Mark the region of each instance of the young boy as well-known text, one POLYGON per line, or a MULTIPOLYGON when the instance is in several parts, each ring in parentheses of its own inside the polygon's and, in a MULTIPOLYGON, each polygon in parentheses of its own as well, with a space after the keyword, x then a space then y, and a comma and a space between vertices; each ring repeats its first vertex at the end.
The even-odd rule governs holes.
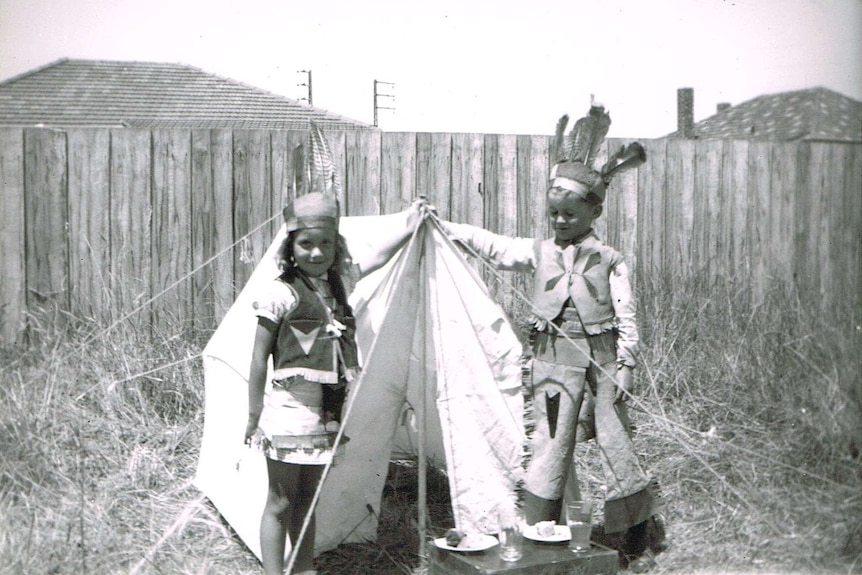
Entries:
POLYGON ((547 196, 549 214, 554 236, 546 240, 500 236, 469 225, 445 223, 447 232, 501 269, 528 271, 533 273, 532 398, 535 427, 531 439, 531 457, 525 483, 525 512, 528 523, 560 519, 567 473, 571 467, 580 410, 587 382, 595 399, 595 430, 607 483, 605 510, 605 533, 625 533, 630 568, 641 573, 653 565, 646 546, 646 522, 658 511, 650 480, 639 463, 629 435, 618 414, 616 404, 627 396, 637 362, 638 334, 628 271, 621 253, 599 241, 592 229, 592 222, 601 215, 607 186, 615 174, 645 162, 645 152, 637 142, 612 157, 599 171, 591 167, 611 121, 601 106, 593 106, 588 115, 578 121, 569 137, 563 135, 568 118, 564 116, 558 124, 556 143, 556 165, 552 168, 547 196))

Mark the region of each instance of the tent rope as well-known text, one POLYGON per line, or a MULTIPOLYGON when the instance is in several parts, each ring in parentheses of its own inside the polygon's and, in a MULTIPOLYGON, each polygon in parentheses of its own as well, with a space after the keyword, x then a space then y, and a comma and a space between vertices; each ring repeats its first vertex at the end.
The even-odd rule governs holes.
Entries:
MULTIPOLYGON (((447 233, 436 213, 429 211, 428 219, 441 231, 441 235, 452 245, 462 249, 478 261, 487 271, 491 273, 500 284, 532 309, 532 301, 525 293, 505 278, 503 274, 484 258, 464 242, 455 242, 447 233)), ((685 432, 688 439, 692 435, 703 438, 704 433, 679 422, 675 421, 664 415, 658 414, 628 390, 623 390, 624 399, 640 411, 654 420, 662 423, 673 429, 685 432)), ((725 445, 782 467, 829 483, 837 487, 847 487, 830 478, 812 473, 733 443, 719 437, 715 438, 725 445)), ((671 434, 675 441, 679 443, 729 488, 726 481, 722 479, 720 474, 698 455, 675 434, 671 434)), ((574 346, 574 341, 547 318, 540 315, 556 332, 574 346)), ((589 361, 605 375, 612 376, 590 357, 589 361)), ((751 506, 738 492, 732 490, 746 505, 751 506)))
MULTIPOLYGON (((127 313, 81 343, 79 348, 83 348, 94 341, 106 335, 116 327, 144 309, 179 285, 187 280, 220 257, 233 249, 248 238, 262 229, 276 219, 282 217, 280 213, 271 217, 237 240, 212 256, 180 278, 127 313)), ((131 376, 111 383, 121 383, 152 372, 200 357, 202 353, 182 361, 164 365, 135 376, 131 376)), ((75 398, 79 401, 99 385, 93 385, 75 398)), ((70 352, 59 360, 61 364, 73 354, 70 352)))
MULTIPOLYGON (((168 368, 178 366, 203 357, 203 351, 184 358, 160 365, 154 368, 134 374, 118 380, 111 381, 107 386, 108 391, 112 391, 120 384, 161 371, 168 368)), ((82 392, 82 393, 75 397, 75 401, 79 401, 102 383, 96 383, 82 392)))

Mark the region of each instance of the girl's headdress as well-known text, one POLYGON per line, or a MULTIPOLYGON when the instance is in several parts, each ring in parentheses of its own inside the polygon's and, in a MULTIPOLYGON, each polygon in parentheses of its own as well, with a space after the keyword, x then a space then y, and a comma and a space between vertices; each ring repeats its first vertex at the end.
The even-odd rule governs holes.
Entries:
POLYGON ((551 154, 555 163, 550 172, 550 186, 563 188, 583 196, 583 187, 576 184, 581 184, 587 188, 585 199, 599 205, 604 201, 607 187, 615 175, 643 164, 646 160, 646 152, 638 141, 622 147, 598 170, 593 165, 608 132, 611 122, 610 117, 602 105, 593 102, 587 115, 578 120, 569 134, 564 134, 570 117, 563 115, 557 123, 555 137, 551 154))
POLYGON ((316 123, 311 122, 309 135, 310 153, 304 153, 304 149, 299 149, 298 168, 298 179, 306 191, 283 209, 283 214, 288 232, 310 228, 322 227, 338 230, 339 206, 339 199, 342 195, 341 180, 335 165, 329 145, 323 132, 316 123))

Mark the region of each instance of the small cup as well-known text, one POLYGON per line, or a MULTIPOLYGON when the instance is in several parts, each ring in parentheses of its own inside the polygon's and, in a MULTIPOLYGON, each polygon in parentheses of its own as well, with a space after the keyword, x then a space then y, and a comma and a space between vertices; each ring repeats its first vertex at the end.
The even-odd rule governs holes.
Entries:
POLYGON ((590 548, 590 541, 592 525, 592 501, 571 501, 566 503, 566 521, 570 531, 571 537, 569 544, 569 548, 574 552, 579 553, 586 553, 590 548))
POLYGON ((523 557, 523 530, 524 520, 522 512, 516 509, 508 509, 499 512, 499 555, 502 560, 508 562, 512 562, 517 561, 523 557))

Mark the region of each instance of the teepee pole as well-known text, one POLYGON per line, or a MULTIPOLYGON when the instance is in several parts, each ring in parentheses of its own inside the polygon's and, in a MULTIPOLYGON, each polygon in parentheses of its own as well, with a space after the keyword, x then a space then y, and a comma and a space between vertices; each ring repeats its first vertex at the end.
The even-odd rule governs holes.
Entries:
MULTIPOLYGON (((414 571, 414 575, 424 575, 428 573, 427 536, 427 488, 426 421, 427 410, 426 401, 427 371, 426 367, 427 345, 427 324, 423 321, 422 330, 419 377, 420 389, 417 408, 418 412, 418 458, 417 469, 418 473, 417 482, 417 522, 419 545, 418 553, 420 564, 414 571)), ((428 296, 427 290, 428 286, 427 282, 422 281, 421 301, 419 309, 427 310, 428 296)), ((426 278, 424 247, 419 255, 419 278, 426 278)))

